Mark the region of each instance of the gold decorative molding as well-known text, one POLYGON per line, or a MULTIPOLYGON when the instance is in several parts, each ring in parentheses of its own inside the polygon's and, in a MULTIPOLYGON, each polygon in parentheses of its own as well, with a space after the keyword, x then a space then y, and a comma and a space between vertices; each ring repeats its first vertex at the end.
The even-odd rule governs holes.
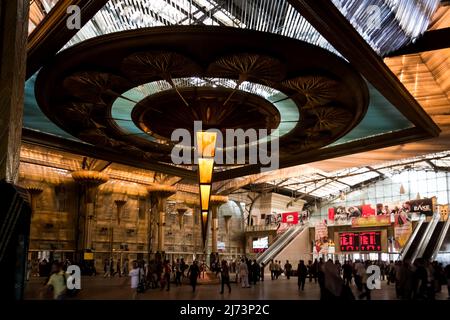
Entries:
POLYGON ((154 184, 147 186, 147 192, 151 194, 156 194, 156 195, 161 197, 166 198, 176 193, 177 190, 175 186, 166 185, 154 183, 154 184))
POLYGON ((106 174, 101 172, 88 170, 81 170, 79 171, 75 171, 71 174, 73 179, 77 182, 81 184, 93 186, 97 186, 107 182, 109 180, 109 176, 106 174))
POLYGON ((210 199, 210 203, 214 205, 218 205, 223 204, 228 202, 229 200, 228 196, 220 195, 211 195, 210 199))

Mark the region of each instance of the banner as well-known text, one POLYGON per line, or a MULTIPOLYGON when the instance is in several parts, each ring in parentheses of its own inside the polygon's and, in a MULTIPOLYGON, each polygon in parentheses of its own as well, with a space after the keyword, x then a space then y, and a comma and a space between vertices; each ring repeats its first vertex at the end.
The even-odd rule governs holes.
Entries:
POLYGON ((441 217, 441 221, 447 221, 448 217, 448 205, 440 205, 439 208, 440 215, 441 217))
POLYGON ((282 213, 282 221, 283 223, 294 224, 298 224, 299 220, 299 213, 297 212, 288 212, 286 213, 282 213))
POLYGON ((315 225, 315 249, 316 253, 327 254, 328 252, 328 247, 329 243, 328 238, 328 227, 326 223, 324 222, 320 222, 315 225))
POLYGON ((423 214, 427 216, 432 216, 435 210, 435 208, 436 198, 434 197, 432 198, 423 199, 415 200, 411 200, 405 203, 405 206, 408 211, 414 213, 423 214))
POLYGON ((353 217, 351 221, 352 227, 366 227, 381 226, 385 226, 390 225, 391 222, 390 215, 382 215, 378 216, 374 215, 375 216, 362 217, 354 218, 353 217))
POLYGON ((394 228, 394 248, 398 251, 400 251, 406 244, 412 233, 412 222, 408 222, 403 224, 399 225, 396 224, 394 228))
POLYGON ((327 224, 323 222, 320 222, 315 225, 315 240, 321 239, 324 238, 328 238, 328 228, 327 224))

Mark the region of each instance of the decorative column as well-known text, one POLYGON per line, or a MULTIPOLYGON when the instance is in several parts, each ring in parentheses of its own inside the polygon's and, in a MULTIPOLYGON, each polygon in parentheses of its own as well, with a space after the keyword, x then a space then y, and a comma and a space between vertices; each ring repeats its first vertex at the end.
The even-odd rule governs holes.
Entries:
POLYGON ((223 217, 225 222, 225 227, 226 233, 228 236, 229 232, 229 226, 231 219, 232 215, 224 215, 223 217))
MULTIPOLYGON (((122 215, 123 208, 127 202, 127 200, 123 199, 115 199, 114 202, 116 206, 117 211, 117 225, 120 226, 121 219, 122 215)), ((112 258, 113 254, 114 234, 114 227, 115 226, 111 225, 111 241, 110 248, 111 252, 110 254, 110 258, 112 258)), ((121 249, 120 252, 120 265, 122 266, 123 251, 121 249)))
POLYGON ((0 72, 0 181, 4 180, 9 183, 17 183, 19 175, 20 152, 24 98, 24 83, 25 79, 28 30, 28 19, 29 5, 30 1, 0 1, 0 59, 1 63, 0 72))
POLYGON ((117 200, 115 200, 114 203, 116 204, 117 212, 117 224, 120 225, 121 218, 124 205, 127 203, 127 200, 121 199, 117 200))
POLYGON ((84 207, 85 213, 84 215, 85 219, 84 232, 83 247, 86 251, 86 249, 92 249, 92 229, 94 214, 94 207, 96 191, 98 186, 105 183, 109 180, 109 176, 104 173, 96 171, 84 170, 72 172, 72 178, 82 186, 84 190, 84 207))
MULTIPOLYGON (((155 183, 148 186, 147 190, 150 195, 152 203, 152 212, 155 208, 158 218, 157 222, 158 228, 158 242, 157 251, 161 253, 164 251, 164 237, 165 215, 165 210, 166 202, 167 198, 176 193, 176 187, 174 186, 159 184, 155 183)), ((147 250, 151 251, 150 246, 147 250)))
POLYGON ((181 231, 184 225, 184 217, 185 213, 187 210, 187 208, 178 208, 177 210, 178 216, 178 220, 180 229, 181 231))
POLYGON ((227 196, 217 195, 211 195, 210 200, 212 210, 211 229, 211 236, 212 242, 211 253, 216 254, 218 254, 217 244, 218 224, 218 208, 223 204, 228 202, 228 198, 227 196))
POLYGON ((37 184, 29 184, 31 185, 27 185, 26 188, 28 191, 30 195, 31 205, 32 212, 32 216, 34 216, 36 211, 37 206, 37 202, 39 195, 43 192, 43 188, 41 185, 37 184))

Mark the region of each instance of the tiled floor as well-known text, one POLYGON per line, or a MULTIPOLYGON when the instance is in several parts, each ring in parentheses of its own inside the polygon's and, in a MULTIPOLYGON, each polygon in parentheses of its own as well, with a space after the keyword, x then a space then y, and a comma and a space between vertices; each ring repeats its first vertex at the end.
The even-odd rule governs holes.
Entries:
MULTIPOLYGON (((181 300, 189 300, 193 299, 200 300, 229 300, 256 300, 260 299, 289 300, 318 300, 320 296, 318 284, 306 282, 305 291, 298 291, 297 286, 297 278, 292 278, 289 280, 282 278, 273 281, 267 276, 265 281, 249 288, 242 288, 235 283, 231 283, 232 291, 230 294, 226 289, 223 295, 219 294, 220 286, 216 284, 202 284, 197 287, 197 291, 193 293, 191 287, 185 283, 180 287, 175 287, 173 284, 170 291, 161 291, 158 289, 151 289, 142 294, 138 294, 137 299, 142 300, 148 299, 153 300, 161 299, 168 300, 172 299, 181 300)), ((121 300, 126 299, 131 299, 133 293, 129 286, 129 278, 118 278, 106 279, 100 276, 95 277, 82 277, 82 289, 75 299, 97 299, 106 300, 117 299, 121 300)), ((396 300, 394 285, 387 285, 386 281, 382 281, 382 288, 379 290, 372 290, 372 300, 396 300)), ((39 292, 42 287, 43 278, 32 278, 27 284, 25 292, 25 299, 39 299, 39 292)), ((442 292, 436 295, 436 299, 447 299, 447 287, 442 285, 442 292)), ((352 286, 356 297, 357 290, 352 286)))

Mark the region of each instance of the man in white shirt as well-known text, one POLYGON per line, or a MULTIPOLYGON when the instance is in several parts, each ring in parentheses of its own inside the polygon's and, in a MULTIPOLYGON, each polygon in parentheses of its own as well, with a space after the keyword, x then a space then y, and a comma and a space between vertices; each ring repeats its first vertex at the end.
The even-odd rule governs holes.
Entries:
POLYGON ((139 268, 138 263, 135 261, 133 261, 133 268, 129 273, 130 278, 131 276, 131 282, 132 298, 133 300, 136 299, 138 286, 141 279, 144 275, 142 268, 139 268))

